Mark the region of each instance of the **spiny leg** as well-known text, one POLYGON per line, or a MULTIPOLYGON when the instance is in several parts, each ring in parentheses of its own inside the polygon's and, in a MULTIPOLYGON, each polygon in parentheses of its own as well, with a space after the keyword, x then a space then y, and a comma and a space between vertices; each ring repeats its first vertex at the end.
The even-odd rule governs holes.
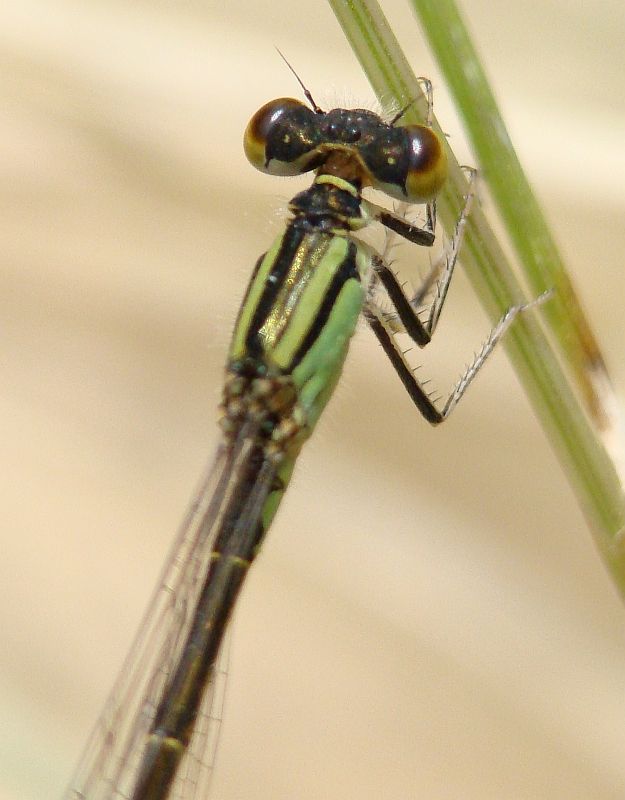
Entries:
POLYGON ((553 295, 553 289, 549 289, 529 302, 512 306, 506 311, 492 330, 479 351, 453 388, 444 405, 442 414, 444 419, 448 417, 468 388, 500 340, 518 315, 547 301, 553 295))
POLYGON ((425 77, 418 77, 417 80, 421 85, 422 90, 426 98, 427 106, 427 110, 425 123, 428 127, 432 127, 433 117, 433 89, 431 80, 425 77))
MULTIPOLYGON (((516 305, 509 308, 494 327, 480 350, 453 388, 441 411, 425 388, 425 382, 419 382, 394 337, 396 332, 405 332, 420 348, 429 343, 438 323, 457 261, 474 196, 477 171, 471 168, 463 168, 468 172, 469 178, 467 194, 448 249, 444 257, 444 267, 437 261, 432 267, 415 294, 409 297, 383 258, 376 254, 372 258, 374 285, 381 283, 397 313, 390 315, 379 308, 371 297, 365 304, 364 315, 394 367, 408 393, 422 415, 434 426, 447 419, 508 328, 520 313, 547 299, 552 294, 550 290, 529 303, 516 305), (437 285, 425 324, 419 319, 417 312, 436 281, 437 285)), ((423 227, 411 224, 403 217, 364 200, 362 206, 365 215, 380 222, 391 232, 421 246, 432 246, 435 238, 436 206, 434 200, 426 205, 426 221, 423 227)), ((428 104, 427 125, 432 125, 432 88, 429 80, 422 79, 428 104)), ((395 123, 407 109, 402 109, 390 124, 395 123)), ((384 255, 390 250, 387 239, 384 255)))
POLYGON ((422 227, 409 222, 403 217, 375 204, 368 200, 362 199, 361 206, 363 214, 367 219, 378 221, 389 230, 410 242, 423 246, 430 247, 434 244, 435 237, 436 213, 434 200, 426 205, 426 222, 422 227))
MULTIPOLYGON (((426 203, 425 210, 425 224, 421 226, 411 223, 402 215, 392 212, 385 208, 363 198, 361 202, 361 210, 363 215, 367 220, 378 221, 388 230, 412 243, 422 246, 431 247, 434 243, 437 214, 435 198, 426 203)), ((402 208, 407 204, 401 203, 402 208)))
POLYGON ((464 167, 468 175, 468 186, 464 204, 456 223, 453 236, 444 257, 444 265, 441 275, 439 264, 434 264, 432 268, 411 300, 413 308, 419 308, 430 291, 434 282, 440 274, 435 294, 430 309, 426 326, 431 336, 434 332, 444 304, 457 261, 464 236, 466 225, 476 193, 477 172, 474 168, 464 167))
POLYGON ((471 170, 468 190, 463 208, 457 222, 449 248, 444 258, 444 267, 441 275, 441 267, 439 263, 435 263, 415 295, 409 298, 394 273, 379 256, 373 256, 372 263, 375 277, 383 286, 393 305, 397 315, 385 316, 386 328, 392 328, 393 332, 406 332, 419 347, 423 347, 429 343, 436 327, 446 298, 462 242, 467 220, 475 193, 475 170, 471 170), (433 283, 438 280, 435 296, 429 309, 427 321, 423 323, 416 312, 421 305, 424 298, 431 290, 433 283))
POLYGON ((366 304, 364 314, 366 318, 414 403, 426 420, 435 426, 448 418, 504 334, 519 314, 547 300, 553 294, 551 289, 528 303, 511 306, 494 327, 478 353, 457 382, 445 402, 442 411, 437 408, 433 399, 424 387, 426 383, 418 381, 412 368, 407 361, 404 353, 399 347, 392 333, 388 329, 383 313, 372 301, 366 304))
POLYGON ((365 306, 363 311, 365 318, 368 322, 413 402, 425 419, 433 425, 439 424, 444 419, 443 415, 436 407, 422 383, 418 381, 414 374, 413 368, 408 364, 404 352, 400 350, 392 332, 387 329, 383 313, 374 303, 369 302, 365 306))
MULTIPOLYGON (((432 82, 427 77, 418 77, 416 80, 421 86, 424 97, 425 96, 427 107, 425 125, 431 128, 433 120, 433 93, 432 82)), ((389 126, 393 126, 403 117, 407 110, 413 106, 420 98, 413 96, 388 122, 389 126)))
MULTIPOLYGON (((480 350, 451 391, 441 411, 425 388, 425 383, 418 381, 402 350, 398 346, 393 334, 400 332, 406 333, 421 348, 429 343, 436 327, 446 298, 462 242, 467 221, 475 194, 476 171, 466 167, 469 174, 469 183, 464 205, 458 219, 442 270, 439 263, 434 265, 413 297, 408 297, 393 272, 379 256, 373 256, 374 279, 382 284, 395 310, 393 315, 386 314, 370 299, 365 307, 365 316, 420 413, 432 424, 440 424, 448 417, 468 388, 494 348, 518 314, 548 298, 550 292, 545 293, 529 303, 516 305, 509 308, 494 327, 480 350), (439 282, 425 323, 418 318, 417 310, 431 290, 435 281, 439 282)), ((393 231, 417 243, 425 243, 412 233, 416 227, 387 212, 378 214, 377 219, 393 231), (401 221, 407 227, 410 235, 406 236, 401 221), (387 224, 390 215, 392 219, 392 225, 387 224)), ((429 231, 427 222, 425 228, 419 230, 422 234, 431 233, 433 242, 434 230, 429 231)))
POLYGON ((392 271, 381 259, 374 259, 374 275, 380 280, 397 311, 397 318, 387 317, 387 322, 396 333, 405 332, 420 347, 424 347, 431 339, 443 309, 462 243, 464 232, 475 194, 476 171, 471 169, 469 175, 469 183, 464 205, 456 223, 453 237, 445 254, 443 268, 438 262, 433 265, 415 294, 409 299, 392 271), (436 291, 428 312, 427 320, 423 323, 417 316, 417 310, 423 305, 423 301, 430 292, 437 281, 436 291), (419 335, 413 335, 416 327, 419 335))

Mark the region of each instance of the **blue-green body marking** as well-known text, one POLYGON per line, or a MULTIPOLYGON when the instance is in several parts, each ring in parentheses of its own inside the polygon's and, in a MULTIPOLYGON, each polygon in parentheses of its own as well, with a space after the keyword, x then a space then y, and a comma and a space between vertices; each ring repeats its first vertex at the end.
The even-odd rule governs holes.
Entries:
POLYGON ((302 230, 291 223, 262 259, 258 270, 253 278, 235 330, 229 358, 230 366, 236 372, 239 362, 257 361, 263 376, 290 376, 298 394, 298 402, 306 416, 308 432, 312 430, 328 398, 326 387, 336 382, 344 361, 347 348, 363 306, 368 259, 359 245, 347 236, 325 232, 302 230))

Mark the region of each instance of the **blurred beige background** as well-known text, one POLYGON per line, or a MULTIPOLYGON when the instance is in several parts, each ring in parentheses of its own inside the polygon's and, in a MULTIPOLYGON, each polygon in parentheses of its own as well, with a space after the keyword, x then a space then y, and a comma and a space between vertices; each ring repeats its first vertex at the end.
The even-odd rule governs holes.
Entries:
MULTIPOLYGON (((0 11, 0 289, 3 473, 1 491, 0 797, 23 800, 59 797, 127 649, 178 522, 216 437, 214 419, 230 326, 254 260, 278 231, 285 201, 306 183, 256 175, 242 156, 241 136, 249 115, 272 96, 299 96, 298 87, 272 47, 280 46, 321 103, 372 104, 373 97, 327 5, 308 2, 89 2, 19 0, 0 11)), ((502 352, 497 355, 445 429, 431 430, 417 415, 373 338, 364 328, 357 337, 338 396, 300 462, 291 491, 250 579, 235 621, 226 712, 211 796, 220 800, 519 799, 615 800, 625 795, 625 613, 597 557, 584 521, 502 352)), ((556 233, 609 360, 620 395, 625 387, 623 304, 625 299, 624 8, 621 0, 514 2, 463 2, 518 148, 556 233)), ((461 274, 439 331, 442 388, 451 383, 489 327, 461 274)), ((446 92, 406 5, 398 0, 384 4, 418 73, 433 77, 437 115, 463 161, 471 161, 446 92)))

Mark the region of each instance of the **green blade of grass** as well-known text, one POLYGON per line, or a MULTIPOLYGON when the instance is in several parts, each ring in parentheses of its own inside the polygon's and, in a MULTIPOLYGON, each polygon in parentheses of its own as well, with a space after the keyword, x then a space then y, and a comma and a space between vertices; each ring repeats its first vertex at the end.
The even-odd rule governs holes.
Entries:
MULTIPOLYGON (((597 433, 590 424, 549 342, 532 313, 516 321, 506 336, 505 345, 517 373, 564 467, 594 534, 601 553, 621 593, 625 595, 625 499, 617 472, 597 433)), ((374 90, 383 104, 400 107, 417 99, 406 114, 407 121, 422 121, 425 107, 420 86, 382 12, 375 0, 328 0, 340 23, 374 90)), ((476 208, 469 219, 462 254, 463 266, 491 318, 495 319, 509 306, 523 300, 523 294, 512 268, 482 212, 476 208)), ((448 233, 452 231, 467 189, 466 178, 449 149, 450 177, 438 200, 439 212, 448 233)), ((551 280, 552 271, 535 273, 532 280, 537 294, 552 286, 564 293, 557 302, 558 307, 566 304, 571 285, 563 279, 551 280)), ((592 336, 582 342, 576 332, 581 355, 567 357, 570 362, 582 363, 590 351, 588 342, 595 342, 592 336)), ((500 160, 497 167, 505 176, 508 168, 505 160, 500 160)), ((440 4, 438 0, 430 4, 433 20, 440 4)), ((551 323, 558 315, 551 311, 546 320, 551 323)), ((586 369, 579 367, 574 374, 584 376, 586 369)), ((469 94, 461 100, 471 105, 472 100, 469 94)), ((560 324, 555 330, 556 337, 563 331, 560 324)), ((537 232, 531 239, 540 239, 537 232)), ((530 249, 537 248, 534 240, 530 249)))
POLYGON ((600 430, 610 429, 613 403, 607 370, 598 345, 575 292, 536 198, 521 166, 483 68, 454 0, 410 0, 420 20, 429 42, 456 102, 482 173, 488 183, 493 198, 524 269, 529 284, 538 292, 546 285, 557 289, 555 299, 544 310, 559 347, 568 363, 589 412, 600 430))

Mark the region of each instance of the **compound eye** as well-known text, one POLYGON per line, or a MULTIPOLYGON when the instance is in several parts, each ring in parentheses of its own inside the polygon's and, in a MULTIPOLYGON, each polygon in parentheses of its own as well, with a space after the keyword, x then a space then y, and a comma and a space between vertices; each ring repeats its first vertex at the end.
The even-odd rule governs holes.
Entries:
POLYGON ((405 126, 408 145, 408 157, 404 184, 406 196, 409 202, 423 203, 432 200, 442 187, 447 177, 447 158, 443 144, 437 134, 430 128, 418 125, 405 126))
POLYGON ((432 200, 443 185, 447 175, 447 159, 441 140, 430 128, 418 125, 396 127, 388 127, 377 136, 357 148, 368 170, 373 186, 398 200, 411 203, 423 203, 432 200))
POLYGON ((272 175, 287 176, 300 174, 314 168, 314 160, 319 142, 317 116, 306 104, 291 98, 281 98, 269 102, 256 112, 248 124, 244 134, 244 151, 251 164, 259 170, 272 175))

